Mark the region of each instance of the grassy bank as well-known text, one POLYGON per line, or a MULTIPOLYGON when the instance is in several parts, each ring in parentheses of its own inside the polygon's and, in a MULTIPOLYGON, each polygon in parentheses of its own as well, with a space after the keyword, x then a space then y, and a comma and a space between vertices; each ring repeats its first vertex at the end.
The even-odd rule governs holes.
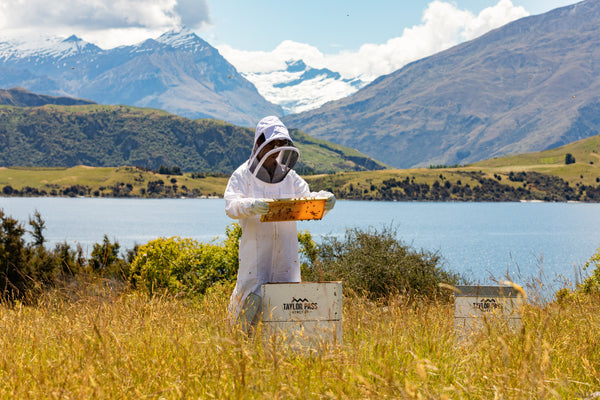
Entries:
POLYGON ((384 307, 360 297, 345 297, 344 302, 344 343, 341 348, 323 349, 311 355, 293 353, 277 342, 250 339, 228 328, 225 319, 229 288, 219 286, 203 297, 193 301, 164 296, 148 297, 137 292, 121 292, 96 282, 75 290, 63 289, 46 294, 36 306, 0 305, 0 398, 40 399, 53 398, 140 399, 216 398, 221 399, 295 398, 302 399, 321 398, 514 399, 585 398, 600 388, 600 304, 597 298, 543 306, 527 305, 522 314, 523 328, 515 333, 501 327, 491 326, 462 340, 456 340, 453 328, 453 308, 451 304, 409 302, 392 297, 384 307))
POLYGON ((11 195, 13 190, 24 192, 20 195, 80 196, 99 197, 183 197, 222 196, 227 182, 228 177, 208 174, 196 174, 188 173, 180 175, 161 174, 133 167, 102 167, 96 168, 83 166, 68 168, 19 168, 15 167, 5 168, 0 168, 0 185, 3 189, 3 195, 11 195))

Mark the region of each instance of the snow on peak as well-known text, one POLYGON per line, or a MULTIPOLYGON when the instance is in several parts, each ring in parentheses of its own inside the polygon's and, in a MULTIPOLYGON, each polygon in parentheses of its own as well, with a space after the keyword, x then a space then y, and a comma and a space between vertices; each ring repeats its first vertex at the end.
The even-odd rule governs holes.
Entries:
POLYGON ((35 57, 43 57, 62 58, 86 52, 101 51, 98 47, 81 39, 74 35, 65 39, 60 37, 51 36, 31 38, 21 37, 8 37, 0 38, 0 60, 21 59, 35 57))
POLYGON ((63 40, 63 43, 74 42, 78 42, 83 40, 81 39, 75 35, 71 35, 66 39, 63 40))
POLYGON ((286 114, 298 113, 316 108, 327 102, 351 95, 367 84, 359 79, 343 79, 339 73, 325 68, 314 68, 307 64, 301 59, 290 59, 284 62, 287 68, 260 72, 242 72, 243 76, 255 85, 258 90, 268 101, 282 106, 286 114))
POLYGON ((184 27, 179 30, 172 30, 165 33, 156 39, 157 42, 165 44, 171 46, 175 48, 192 48, 197 49, 198 47, 203 48, 207 46, 205 42, 200 38, 191 30, 188 28, 184 27))

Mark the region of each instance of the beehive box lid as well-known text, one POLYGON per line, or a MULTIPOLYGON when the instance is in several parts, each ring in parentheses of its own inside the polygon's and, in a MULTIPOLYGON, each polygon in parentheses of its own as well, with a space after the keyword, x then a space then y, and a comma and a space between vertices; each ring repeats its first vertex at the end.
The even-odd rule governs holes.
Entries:
POLYGON ((318 197, 311 198, 297 198, 287 199, 267 200, 270 206, 269 212, 261 217, 261 222, 287 221, 302 220, 319 220, 323 217, 326 198, 318 197))
POLYGON ((509 286, 476 286, 454 286, 457 290, 454 297, 517 297, 517 291, 513 287, 509 286))

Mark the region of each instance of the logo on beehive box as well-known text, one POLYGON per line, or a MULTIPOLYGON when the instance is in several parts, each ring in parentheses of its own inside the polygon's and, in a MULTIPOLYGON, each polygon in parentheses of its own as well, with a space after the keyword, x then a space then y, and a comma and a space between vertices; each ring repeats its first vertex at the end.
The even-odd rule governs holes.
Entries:
POLYGON ((485 312, 489 312, 493 310, 500 309, 502 308, 502 304, 496 301, 496 299, 492 298, 488 298, 484 299, 480 300, 482 301, 472 303, 474 308, 478 309, 481 311, 485 312))
POLYGON ((293 314, 308 313, 318 309, 318 302, 313 302, 306 298, 298 298, 292 297, 292 301, 283 304, 283 311, 289 311, 293 314))

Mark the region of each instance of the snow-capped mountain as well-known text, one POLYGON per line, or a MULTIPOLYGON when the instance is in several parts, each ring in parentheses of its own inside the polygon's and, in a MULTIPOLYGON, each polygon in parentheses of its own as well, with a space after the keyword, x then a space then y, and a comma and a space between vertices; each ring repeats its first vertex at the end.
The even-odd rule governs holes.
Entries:
POLYGON ((75 36, 66 38, 50 37, 31 39, 0 37, 0 88, 22 87, 30 91, 52 95, 85 98, 101 103, 112 104, 116 103, 159 108, 191 118, 212 117, 251 127, 261 115, 272 114, 280 115, 297 113, 314 109, 330 101, 349 96, 368 83, 359 79, 345 79, 338 73, 329 69, 312 67, 300 59, 289 59, 285 68, 266 72, 239 72, 219 52, 189 29, 184 28, 178 31, 169 31, 154 39, 148 39, 136 45, 104 50, 75 36))
POLYGON ((262 95, 269 101, 282 107, 286 115, 297 113, 314 109, 330 101, 335 100, 351 95, 368 83, 357 79, 345 79, 338 73, 325 68, 314 68, 309 66, 302 60, 289 60, 285 69, 266 72, 246 73, 241 74, 254 84, 262 95))
POLYGON ((259 93, 254 85, 245 78, 209 44, 187 29, 166 33, 155 39, 149 39, 135 45, 105 50, 73 36, 66 39, 52 38, 41 38, 35 41, 0 38, 0 88, 21 87, 36 93, 83 98, 106 104, 120 104, 157 108, 190 118, 213 118, 220 119, 242 126, 254 126, 258 120, 266 115, 283 115, 281 107, 266 101, 259 93))
POLYGON ((36 40, 28 40, 16 37, 4 38, 0 37, 0 62, 4 63, 9 62, 35 62, 39 63, 45 60, 53 60, 58 61, 65 58, 86 54, 93 54, 102 51, 100 48, 73 35, 65 39, 57 37, 52 37, 40 38, 36 40))

